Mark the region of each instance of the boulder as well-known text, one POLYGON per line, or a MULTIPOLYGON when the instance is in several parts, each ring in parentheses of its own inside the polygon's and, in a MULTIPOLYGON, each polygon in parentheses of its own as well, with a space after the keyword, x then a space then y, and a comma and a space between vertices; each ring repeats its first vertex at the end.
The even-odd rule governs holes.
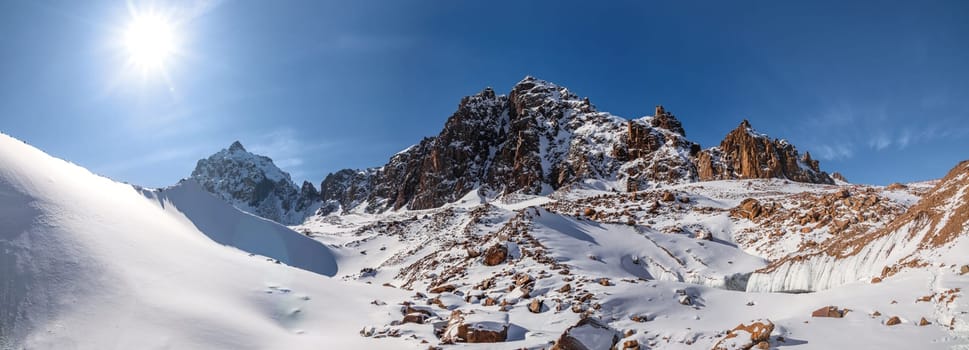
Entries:
POLYGON ((538 313, 542 312, 542 311, 544 304, 542 300, 538 299, 533 299, 530 303, 528 307, 529 311, 533 313, 538 313))
POLYGON ((817 309, 812 313, 811 317, 821 317, 838 318, 842 318, 844 315, 844 310, 840 310, 835 306, 828 306, 817 309))
POLYGON ((509 327, 508 318, 507 314, 499 313, 486 312, 479 310, 473 313, 466 314, 456 309, 452 314, 441 336, 442 342, 449 343, 465 342, 468 343, 494 343, 506 341, 509 327))
POLYGON ((619 332, 609 326, 596 318, 588 317, 579 321, 577 324, 570 327, 562 334, 552 347, 551 350, 588 350, 611 349, 621 340, 619 332))
POLYGON ((668 191, 664 191, 661 196, 661 200, 665 202, 671 202, 675 201, 676 197, 675 196, 672 192, 668 191))
POLYGON ((508 255, 508 251, 507 247, 503 244, 498 243, 490 247, 484 252, 483 261, 484 265, 489 266, 494 266, 500 264, 504 262, 508 255))
POLYGON ((454 291, 456 288, 454 285, 450 284, 444 284, 432 288, 428 290, 428 292, 433 294, 437 294, 454 291))
POLYGON ((741 349, 745 350, 753 348, 763 342, 769 342, 769 338, 774 329, 774 325, 770 320, 763 319, 752 321, 749 325, 742 323, 727 333, 728 334, 713 347, 714 350, 741 349))
POLYGON ((899 317, 897 316, 893 316, 887 320, 885 324, 885 325, 890 326, 896 325, 901 323, 901 321, 899 317))

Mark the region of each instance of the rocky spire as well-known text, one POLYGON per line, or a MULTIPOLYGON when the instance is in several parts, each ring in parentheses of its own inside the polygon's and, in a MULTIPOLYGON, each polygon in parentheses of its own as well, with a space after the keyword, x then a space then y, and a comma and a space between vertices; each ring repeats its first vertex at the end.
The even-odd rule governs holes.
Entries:
POLYGON ((820 171, 818 162, 807 153, 801 158, 795 147, 786 141, 782 140, 772 139, 755 131, 748 120, 744 119, 737 128, 727 134, 719 146, 702 151, 696 158, 697 169, 701 181, 712 180, 758 178, 783 178, 801 182, 831 184, 835 183, 826 173, 820 171))
POLYGON ((234 152, 247 152, 246 150, 240 142, 240 141, 237 140, 232 143, 228 149, 229 151, 234 152))
POLYGON ((655 109, 655 113, 651 121, 651 126, 669 130, 679 134, 682 136, 687 136, 681 122, 677 120, 673 114, 667 112, 662 105, 657 105, 655 109))

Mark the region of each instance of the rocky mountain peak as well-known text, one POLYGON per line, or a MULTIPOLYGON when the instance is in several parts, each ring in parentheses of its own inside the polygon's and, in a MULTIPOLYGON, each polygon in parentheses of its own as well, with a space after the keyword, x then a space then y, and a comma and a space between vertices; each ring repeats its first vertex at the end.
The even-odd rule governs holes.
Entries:
POLYGON ((232 143, 228 149, 231 152, 247 152, 245 148, 243 146, 240 141, 237 140, 232 143))
POLYGON ((737 128, 727 134, 719 146, 704 150, 697 156, 697 167, 701 181, 712 180, 758 178, 782 178, 800 182, 830 184, 834 183, 830 176, 819 169, 819 162, 813 159, 806 153, 802 158, 795 147, 785 140, 773 139, 754 130, 749 121, 744 119, 737 128))
POLYGON ((662 105, 656 105, 655 112, 651 119, 650 124, 654 127, 661 128, 672 131, 682 136, 686 136, 686 133, 680 121, 672 114, 667 112, 662 105))
POLYGON ((279 169, 270 158, 248 152, 239 141, 235 141, 229 147, 218 152, 205 159, 199 160, 191 175, 206 191, 242 210, 285 224, 299 224, 308 215, 315 211, 315 207, 319 201, 319 195, 315 188, 307 188, 305 183, 301 190, 293 183, 289 174, 279 169))

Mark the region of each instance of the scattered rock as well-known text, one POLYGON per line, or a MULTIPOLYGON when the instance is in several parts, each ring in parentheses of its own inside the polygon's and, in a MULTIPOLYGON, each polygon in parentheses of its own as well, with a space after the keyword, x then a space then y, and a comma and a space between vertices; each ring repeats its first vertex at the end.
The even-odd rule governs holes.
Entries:
POLYGON ((960 274, 965 275, 965 274, 969 274, 969 265, 962 265, 960 269, 960 274))
POLYGON ((468 343, 494 343, 506 341, 509 325, 507 321, 507 314, 497 313, 488 313, 481 311, 469 314, 457 310, 452 313, 447 325, 441 337, 442 342, 449 343, 465 342, 468 343))
POLYGON ((672 192, 668 191, 664 191, 661 196, 661 200, 665 202, 672 202, 676 200, 675 196, 672 192))
POLYGON ((611 349, 619 342, 620 336, 618 332, 601 321, 592 317, 588 317, 581 320, 575 325, 568 328, 559 338, 552 347, 551 350, 584 350, 611 349))
POLYGON ((571 291, 571 288, 572 290, 571 284, 567 283, 557 290, 559 291, 557 292, 563 293, 567 293, 571 291))
POLYGON ((504 262, 508 255, 508 251, 507 247, 503 244, 498 243, 492 246, 487 249, 484 253, 483 263, 487 266, 495 266, 504 262))
POLYGON ((412 323, 421 324, 425 323, 428 318, 426 314, 417 312, 419 313, 410 313, 404 316, 401 323, 412 323))
POLYGON ((882 280, 880 277, 873 277, 870 283, 873 284, 879 283, 883 281, 882 280))
POLYGON ((835 306, 827 306, 816 310, 812 313, 811 317, 819 317, 840 318, 844 317, 845 310, 840 310, 835 306))
POLYGON ((922 326, 930 325, 931 323, 923 317, 922 317, 917 325, 922 326))
POLYGON ((632 321, 641 323, 650 321, 650 319, 649 315, 643 314, 639 314, 637 315, 632 315, 629 317, 632 321))
POLYGON ((529 305, 528 308, 530 312, 534 313, 538 313, 542 312, 542 309, 544 305, 543 301, 539 299, 533 299, 529 305))
POLYGON ((888 326, 891 326, 896 325, 901 323, 901 321, 899 317, 897 316, 893 316, 887 320, 885 324, 888 326))
POLYGON ((752 321, 748 326, 742 323, 727 333, 726 337, 720 340, 713 348, 715 350, 740 349, 749 349, 762 342, 768 342, 770 335, 773 331, 775 326, 771 321, 765 319, 752 321))
POLYGON ((427 292, 434 294, 438 294, 448 292, 453 292, 456 288, 454 285, 450 284, 443 284, 445 285, 440 285, 432 288, 427 292))
POLYGON ((888 190, 893 190, 891 191, 898 190, 903 190, 908 188, 909 187, 905 185, 900 183, 894 182, 896 183, 892 183, 885 188, 888 190))
POLYGON ((634 340, 628 340, 623 343, 623 345, 622 349, 625 350, 639 350, 640 346, 637 340, 633 339, 634 340))
POLYGON ((600 278, 598 282, 600 285, 605 286, 610 286, 612 285, 611 281, 607 278, 600 278))

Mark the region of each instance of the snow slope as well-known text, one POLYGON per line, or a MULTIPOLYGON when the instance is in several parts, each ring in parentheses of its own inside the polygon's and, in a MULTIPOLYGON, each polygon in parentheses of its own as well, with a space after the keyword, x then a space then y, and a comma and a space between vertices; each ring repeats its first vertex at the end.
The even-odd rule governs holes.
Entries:
POLYGON ((172 187, 159 190, 141 190, 144 196, 155 201, 168 214, 188 220, 200 231, 214 241, 252 253, 276 259, 282 263, 331 277, 337 270, 336 262, 331 252, 324 246, 277 223, 238 210, 208 193, 195 180, 187 179, 172 187))
MULTIPOLYGON (((228 218, 244 224, 257 223, 200 199, 189 185, 151 194, 95 175, 82 168, 57 159, 6 135, 0 135, 0 277, 0 348, 59 349, 153 348, 212 349, 318 348, 322 343, 338 348, 401 348, 404 344, 359 337, 356 333, 366 323, 388 323, 389 309, 368 304, 372 298, 403 298, 405 294, 389 288, 375 288, 355 283, 339 283, 315 273, 271 262, 213 241, 237 244, 241 241, 231 239, 219 218, 228 218), (214 214, 210 221, 198 220, 201 214, 214 214)), ((289 249, 288 262, 331 274, 336 268, 330 259, 301 255, 326 253, 326 247, 289 249)), ((282 248, 294 242, 293 233, 274 226, 267 226, 282 248)), ((270 255, 281 251, 278 247, 262 251, 270 255)), ((256 245, 238 244, 244 248, 256 245)))

